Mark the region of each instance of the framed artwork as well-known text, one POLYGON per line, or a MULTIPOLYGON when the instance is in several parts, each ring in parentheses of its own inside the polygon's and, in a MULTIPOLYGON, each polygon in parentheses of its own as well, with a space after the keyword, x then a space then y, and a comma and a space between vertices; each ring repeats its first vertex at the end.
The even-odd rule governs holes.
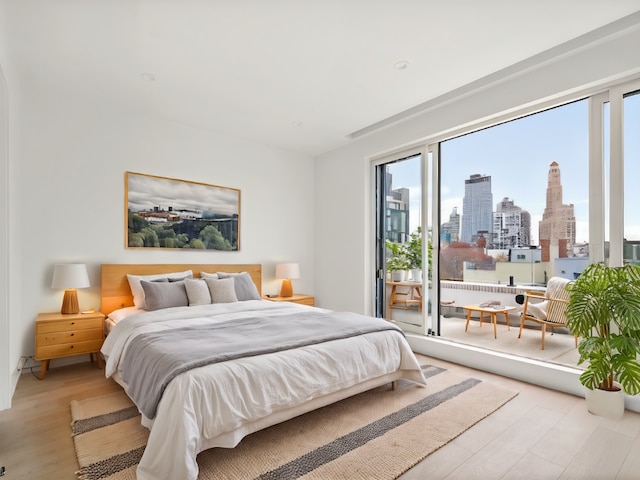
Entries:
POLYGON ((127 248, 197 249, 208 250, 239 251, 240 197, 240 190, 232 188, 126 171, 125 180, 125 227, 126 235, 125 244, 127 248))

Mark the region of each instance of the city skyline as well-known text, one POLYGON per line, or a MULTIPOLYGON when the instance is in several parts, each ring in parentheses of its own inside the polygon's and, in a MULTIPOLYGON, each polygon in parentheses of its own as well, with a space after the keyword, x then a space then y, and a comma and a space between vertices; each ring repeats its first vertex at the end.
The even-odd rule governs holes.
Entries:
POLYGON ((587 101, 583 100, 492 127, 444 142, 441 148, 441 196, 442 214, 447 214, 456 205, 459 212, 462 205, 461 189, 464 185, 464 174, 478 173, 491 176, 494 198, 508 198, 531 214, 531 245, 539 245, 539 226, 546 204, 546 195, 549 167, 553 162, 558 163, 561 171, 561 180, 564 191, 564 203, 573 204, 576 221, 576 243, 588 242, 588 144, 587 101), (463 169, 473 158, 473 171, 463 169), (453 169, 447 167, 452 164, 457 166, 453 169))
MULTIPOLYGON (((588 243, 588 199, 588 100, 581 100, 441 142, 440 224, 447 222, 454 207, 462 214, 465 180, 472 174, 491 175, 495 208, 500 199, 507 198, 531 214, 531 245, 539 245, 538 225, 544 213, 549 165, 554 161, 559 164, 564 193, 564 203, 573 204, 576 221, 576 244, 588 243)), ((640 174, 640 115, 640 95, 625 97, 625 205, 640 205, 640 189, 631 187, 640 174)), ((394 186, 410 188, 410 221, 412 231, 420 224, 421 204, 420 170, 413 165, 405 168, 404 163, 415 163, 410 161, 390 164, 389 169, 394 173, 394 186)), ((640 215, 634 208, 625 208, 625 237, 629 240, 640 240, 640 215)), ((609 143, 605 134, 604 156, 608 163, 609 143)), ((605 132, 608 131, 608 109, 605 104, 605 132)), ((608 175, 605 171, 605 192, 608 175)))

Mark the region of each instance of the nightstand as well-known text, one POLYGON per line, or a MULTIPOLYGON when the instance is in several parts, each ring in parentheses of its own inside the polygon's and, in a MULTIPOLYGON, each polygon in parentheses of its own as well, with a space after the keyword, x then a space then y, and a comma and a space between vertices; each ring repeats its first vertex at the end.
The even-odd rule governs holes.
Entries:
POLYGON ((103 332, 104 314, 97 312, 82 314, 39 313, 36 320, 35 341, 35 360, 42 361, 40 375, 40 379, 43 379, 51 359, 89 353, 91 361, 93 361, 93 354, 96 353, 98 366, 102 369, 102 360, 100 352, 103 341, 103 332))
POLYGON ((289 302, 301 304, 305 305, 314 306, 315 302, 315 297, 311 295, 301 294, 294 294, 290 297, 262 297, 266 300, 278 302, 289 302))

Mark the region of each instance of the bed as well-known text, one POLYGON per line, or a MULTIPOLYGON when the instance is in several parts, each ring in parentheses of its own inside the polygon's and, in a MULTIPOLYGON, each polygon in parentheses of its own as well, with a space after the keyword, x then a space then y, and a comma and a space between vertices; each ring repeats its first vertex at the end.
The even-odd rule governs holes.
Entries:
POLYGON ((339 312, 286 302, 270 302, 261 298, 261 264, 214 265, 210 264, 103 264, 102 268, 101 311, 106 314, 105 329, 109 332, 102 349, 105 360, 105 374, 120 384, 142 412, 142 423, 151 430, 148 443, 137 470, 139 480, 171 478, 194 480, 198 477, 197 453, 213 447, 233 448, 248 434, 367 390, 405 378, 422 385, 427 384, 418 363, 401 331, 390 322, 347 312, 339 312), (194 294, 193 304, 173 306, 167 293, 197 286, 201 288, 204 282, 208 286, 212 298, 209 303, 194 294), (139 289, 130 278, 139 279, 146 296, 146 309, 139 308, 139 289))

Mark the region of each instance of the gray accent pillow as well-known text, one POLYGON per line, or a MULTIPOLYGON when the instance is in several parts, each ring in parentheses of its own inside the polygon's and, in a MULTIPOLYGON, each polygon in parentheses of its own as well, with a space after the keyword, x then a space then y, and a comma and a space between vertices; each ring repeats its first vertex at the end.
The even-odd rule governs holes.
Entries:
POLYGON ((189 305, 186 289, 184 281, 170 282, 157 282, 141 280, 140 284, 144 292, 145 304, 145 310, 149 311, 174 307, 185 306, 189 305))
POLYGON ((189 306, 203 305, 212 303, 212 300, 209 288, 204 279, 185 279, 185 283, 186 291, 189 303, 189 306))
POLYGON ((238 301, 255 300, 259 300, 261 299, 256 286, 248 272, 234 273, 228 273, 218 272, 218 277, 222 279, 227 278, 234 278, 234 283, 235 291, 238 301))
POLYGON ((210 290, 211 298, 213 304, 220 303, 226 303, 237 302, 238 300, 235 292, 233 279, 229 278, 224 279, 204 278, 210 290))
POLYGON ((182 279, 193 276, 192 270, 188 270, 181 272, 173 272, 150 275, 135 275, 127 274, 127 276, 134 302, 134 305, 139 308, 144 309, 145 307, 145 295, 140 283, 142 280, 149 281, 165 278, 178 279, 182 279))

